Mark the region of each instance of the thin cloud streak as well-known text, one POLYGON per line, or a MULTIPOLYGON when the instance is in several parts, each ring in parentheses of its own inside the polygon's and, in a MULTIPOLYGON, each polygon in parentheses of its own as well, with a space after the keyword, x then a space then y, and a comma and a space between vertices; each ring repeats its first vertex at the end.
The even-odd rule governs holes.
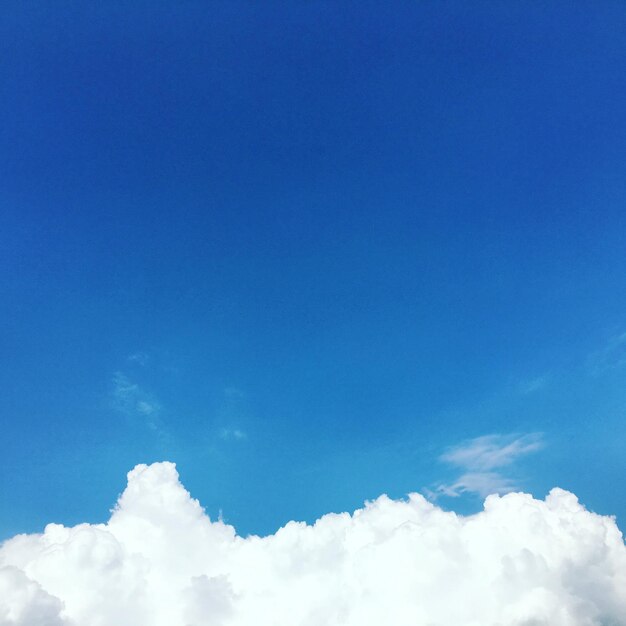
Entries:
POLYGON ((245 431, 235 428, 236 429, 222 428, 219 433, 220 438, 224 440, 235 440, 239 441, 247 438, 247 434, 245 431))
POLYGON ((530 395, 539 391, 545 388, 549 384, 551 376, 546 374, 542 376, 538 376, 532 379, 523 381, 518 384, 517 389, 518 393, 523 396, 530 395))
POLYGON ((544 446, 540 432, 521 436, 493 434, 475 438, 453 447, 439 457, 441 461, 461 467, 473 470, 489 470, 510 465, 521 456, 537 451, 544 446))
POLYGON ((598 376, 607 371, 619 368, 626 365, 626 332, 612 336, 602 349, 591 354, 588 359, 589 365, 589 370, 592 376, 598 376))
POLYGON ((146 352, 140 351, 127 356, 129 361, 143 367, 148 364, 149 360, 149 356, 146 352))
POLYGON ((435 490, 426 490, 431 500, 439 496, 458 497, 464 494, 475 494, 481 497, 494 493, 502 494, 512 492, 518 488, 516 480, 503 472, 503 468, 510 468, 522 457, 540 450, 545 446, 542 433, 531 433, 526 435, 512 434, 507 435, 497 434, 487 435, 471 439, 448 449, 440 456, 439 460, 462 470, 462 474, 449 484, 441 483, 437 485, 435 490))
POLYGON ((135 415, 150 416, 158 414, 162 408, 159 403, 153 396, 127 377, 124 373, 117 371, 113 377, 113 388, 112 393, 113 405, 115 409, 128 415, 135 415))
POLYGON ((162 407, 160 403, 154 396, 139 385, 122 372, 118 371, 113 375, 113 388, 111 394, 111 401, 114 409, 132 419, 151 431, 162 441, 168 441, 171 436, 162 419, 162 407))

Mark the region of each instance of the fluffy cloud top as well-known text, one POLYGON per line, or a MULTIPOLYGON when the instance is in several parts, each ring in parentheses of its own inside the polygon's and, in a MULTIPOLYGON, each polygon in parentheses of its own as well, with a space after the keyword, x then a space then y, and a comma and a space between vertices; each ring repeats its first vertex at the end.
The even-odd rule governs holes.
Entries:
POLYGON ((15 536, 0 547, 0 626, 360 626, 389 624, 397 626, 626 626, 626 549, 614 519, 587 512, 570 493, 555 488, 543 502, 521 493, 487 497, 483 512, 465 518, 442 510, 415 493, 405 501, 395 501, 383 496, 352 514, 327 514, 312 526, 292 521, 272 536, 240 538, 231 526, 210 519, 180 483, 173 463, 158 463, 150 466, 140 465, 128 474, 128 485, 106 525, 83 524, 70 528, 50 523, 43 534, 15 536))

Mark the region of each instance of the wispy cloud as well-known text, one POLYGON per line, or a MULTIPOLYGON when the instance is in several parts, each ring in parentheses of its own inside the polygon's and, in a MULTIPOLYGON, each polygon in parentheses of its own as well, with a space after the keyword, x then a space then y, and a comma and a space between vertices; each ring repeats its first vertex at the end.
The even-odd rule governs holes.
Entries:
POLYGON ((145 390, 138 384, 130 379, 124 373, 117 371, 113 377, 113 386, 111 394, 113 407, 117 410, 129 416, 137 416, 145 418, 147 426, 155 430, 160 430, 161 426, 159 425, 158 418, 161 411, 161 406, 154 396, 145 390))
POLYGON ((612 336, 603 348, 593 353, 589 357, 589 368, 592 375, 596 376, 601 374, 607 370, 618 368, 626 365, 626 332, 612 336))
POLYGON ((224 440, 243 440, 247 438, 247 433, 244 431, 236 428, 234 429, 226 428, 222 428, 219 433, 220 438, 224 440))
POLYGON ((534 378, 528 380, 524 380, 519 383, 517 387, 517 390, 520 395, 525 396, 532 394, 541 390, 545 388, 548 384, 550 380, 550 377, 547 373, 546 375, 538 376, 534 378))
POLYGON ((225 398, 234 399, 241 399, 245 397, 244 392, 239 388, 235 386, 231 385, 224 388, 223 392, 225 398))
POLYGON ((448 449, 445 453, 441 455, 440 460, 458 466, 472 470, 490 470, 503 467, 511 464, 521 456, 539 450, 543 446, 541 434, 537 433, 523 435, 507 435, 495 434, 478 437, 448 449))
POLYGON ((149 356, 146 352, 138 351, 128 356, 128 361, 129 361, 138 365, 143 366, 147 365, 149 360, 149 356))
POLYGON ((249 410, 245 392, 237 386, 233 385, 229 385, 224 388, 221 406, 218 411, 217 420, 217 424, 222 425, 217 432, 220 439, 224 441, 242 441, 248 438, 248 434, 243 426, 249 421, 249 410))
POLYGON ((507 493, 515 490, 517 486, 515 479, 505 474, 505 468, 511 468, 519 458, 535 452, 544 447, 543 436, 539 433, 523 434, 494 434, 478 437, 449 448, 439 457, 440 461, 458 468, 461 472, 460 476, 449 484, 437 484, 435 491, 429 490, 429 496, 443 495, 450 497, 457 497, 465 493, 475 494, 484 497, 492 493, 507 493))
POLYGON ((439 484, 435 492, 429 491, 429 497, 442 495, 449 497, 458 497, 466 493, 479 495, 482 498, 494 493, 502 494, 511 492, 515 490, 516 486, 515 482, 510 478, 504 476, 498 472, 470 472, 462 475, 454 482, 450 484, 439 484))

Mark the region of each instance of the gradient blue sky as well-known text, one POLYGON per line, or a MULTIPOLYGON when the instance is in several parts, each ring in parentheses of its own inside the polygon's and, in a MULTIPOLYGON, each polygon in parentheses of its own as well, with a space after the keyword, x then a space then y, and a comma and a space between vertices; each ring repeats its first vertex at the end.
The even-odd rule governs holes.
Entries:
POLYGON ((256 2, 4 2, 0 19, 0 503, 0 537, 41 529, 46 522, 103 521, 136 462, 175 460, 184 483, 214 517, 219 511, 242 532, 270 532, 289 519, 312 519, 330 510, 349 510, 384 491, 396 497, 410 491, 438 492, 441 505, 465 512, 480 506, 479 491, 449 496, 463 471, 486 470, 540 497, 554 484, 573 491, 593 510, 626 518, 626 6, 623 2, 256 2), (464 463, 458 445, 471 452, 484 445, 509 455, 502 463, 464 463))

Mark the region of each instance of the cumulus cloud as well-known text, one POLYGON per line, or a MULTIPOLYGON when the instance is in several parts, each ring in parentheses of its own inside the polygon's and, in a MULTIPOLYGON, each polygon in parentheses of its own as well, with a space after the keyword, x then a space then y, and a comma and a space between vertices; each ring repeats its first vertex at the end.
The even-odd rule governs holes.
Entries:
POLYGON ((60 616, 63 606, 61 601, 44 591, 39 584, 27 577, 22 570, 12 566, 0 566, 0 625, 5 626, 63 626, 67 622, 60 616))
POLYGON ((269 537, 239 537, 231 526, 212 520, 181 485, 173 463, 139 465, 128 474, 128 484, 106 524, 83 524, 70 528, 50 523, 42 534, 16 536, 0 546, 0 625, 5 626, 371 626, 385 624, 400 626, 620 626, 626 625, 626 549, 614 519, 586 511, 573 494, 555 488, 543 501, 521 493, 487 497, 482 512, 467 517, 445 512, 416 493, 398 502, 383 496, 351 514, 327 514, 312 525, 292 521, 269 537))
POLYGON ((503 473, 503 469, 512 465, 521 457, 540 450, 544 445, 541 433, 531 433, 526 435, 512 434, 492 434, 471 439, 449 449, 440 456, 440 460, 461 469, 463 473, 451 484, 441 484, 436 487, 436 491, 427 491, 432 497, 443 495, 456 498, 464 493, 473 493, 483 497, 493 493, 504 494, 518 489, 516 481, 503 473))

